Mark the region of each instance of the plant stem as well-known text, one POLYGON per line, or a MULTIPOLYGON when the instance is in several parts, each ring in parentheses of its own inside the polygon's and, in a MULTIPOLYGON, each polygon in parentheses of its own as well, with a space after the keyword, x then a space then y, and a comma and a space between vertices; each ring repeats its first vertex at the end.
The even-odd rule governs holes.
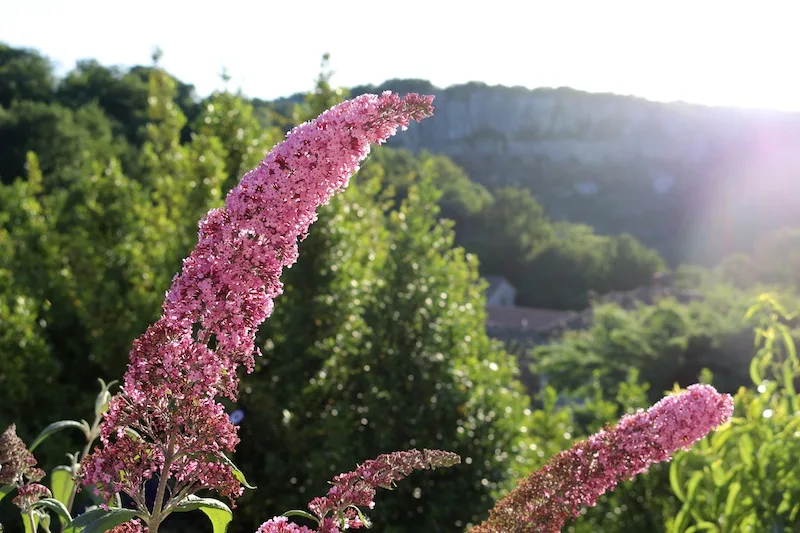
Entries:
POLYGON ((89 438, 78 460, 76 465, 73 465, 73 486, 66 504, 67 511, 71 513, 79 484, 78 478, 80 462, 89 454, 92 445, 98 435, 99 425, 103 416, 97 414, 90 430, 89 438))
POLYGON ((167 484, 169 477, 169 472, 172 464, 175 458, 174 447, 175 435, 170 436, 165 455, 165 459, 159 480, 159 483, 150 522, 148 525, 148 531, 151 533, 158 533, 158 529, 160 524, 166 516, 168 512, 162 516, 162 511, 167 484))
POLYGON ((34 517, 33 510, 29 510, 27 514, 30 525, 30 530, 32 533, 36 533, 37 529, 36 523, 34 517))

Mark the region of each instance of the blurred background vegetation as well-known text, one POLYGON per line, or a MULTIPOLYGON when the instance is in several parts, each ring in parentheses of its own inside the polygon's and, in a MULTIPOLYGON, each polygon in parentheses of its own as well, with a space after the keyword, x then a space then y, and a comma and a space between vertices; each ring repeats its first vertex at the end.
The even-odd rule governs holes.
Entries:
MULTIPOLYGON (((375 149, 348 190, 323 208, 295 266, 285 273, 285 291, 258 337, 263 354, 254 373, 244 376, 237 408, 244 413, 236 462, 258 488, 240 499, 231 532, 251 532, 265 520, 325 492, 327 479, 379 453, 414 447, 442 448, 461 454, 463 465, 445 471, 415 475, 392 492, 381 494, 373 516, 380 531, 459 531, 485 516, 494 499, 554 453, 632 410, 649 405, 675 386, 706 381, 729 393, 755 384, 750 363, 759 350, 752 337, 762 315, 746 313, 756 295, 778 290, 787 309, 796 309, 800 259, 800 228, 774 228, 756 236, 752 249, 722 258, 709 268, 666 260, 628 233, 600 234, 587 224, 556 219, 530 188, 486 185, 442 154, 383 147, 375 149), (566 312, 579 319, 524 342, 488 333, 484 276, 502 276, 517 289, 516 306, 566 312), (638 298, 636 289, 669 287, 657 297, 638 298), (520 372, 536 376, 535 386, 520 382, 520 372)), ((0 46, 0 428, 16 421, 20 436, 29 440, 53 419, 90 417, 97 378, 118 379, 125 370, 130 342, 159 315, 164 292, 196 238, 196 222, 292 127, 348 97, 349 91, 334 87, 326 60, 316 84, 301 98, 267 103, 224 90, 199 99, 192 87, 159 68, 157 52, 152 65, 122 69, 87 60, 58 80, 49 61, 36 51, 0 46)), ((618 488, 569 527, 573 532, 666 532, 708 519, 695 509, 674 520, 689 505, 671 482, 668 464, 618 488)), ((40 461, 50 469, 78 444, 48 441, 39 448, 40 461)), ((798 522, 776 499, 751 512, 780 515, 787 529, 798 522)), ((0 521, 16 532, 9 498, 0 503, 0 521)), ((779 321, 791 338, 797 334, 794 316, 786 312, 779 321)), ((778 487, 779 496, 797 488, 778 487)), ((784 422, 796 411, 786 408, 784 422)))

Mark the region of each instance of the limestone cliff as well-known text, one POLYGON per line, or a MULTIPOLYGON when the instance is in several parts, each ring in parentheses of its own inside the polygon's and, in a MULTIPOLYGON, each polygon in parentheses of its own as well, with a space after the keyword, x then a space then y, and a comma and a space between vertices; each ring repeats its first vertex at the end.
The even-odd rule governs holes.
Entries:
POLYGON ((657 103, 634 97, 588 93, 565 88, 532 90, 474 83, 440 90, 421 80, 393 80, 379 86, 354 87, 353 94, 384 90, 434 92, 436 115, 391 141, 394 146, 446 154, 462 165, 475 180, 490 186, 513 185, 529 187, 554 218, 589 223, 602 233, 630 232, 673 259, 714 259, 732 250, 747 247, 759 230, 800 221, 800 114, 707 107, 682 103, 657 103))

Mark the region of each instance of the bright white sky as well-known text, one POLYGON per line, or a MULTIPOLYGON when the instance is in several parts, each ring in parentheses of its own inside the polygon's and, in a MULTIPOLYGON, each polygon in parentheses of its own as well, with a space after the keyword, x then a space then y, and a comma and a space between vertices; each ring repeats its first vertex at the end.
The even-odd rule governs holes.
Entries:
POLYGON ((0 39, 11 45, 34 47, 58 63, 60 73, 72 67, 78 58, 95 58, 104 64, 149 64, 152 48, 158 44, 164 51, 162 66, 184 81, 194 84, 202 96, 222 85, 219 75, 224 65, 232 76, 231 89, 241 88, 246 95, 270 99, 311 88, 323 53, 330 52, 337 85, 379 83, 390 78, 424 78, 441 87, 471 81, 532 87, 567 86, 590 91, 640 95, 655 100, 677 100, 716 105, 800 110, 800 74, 798 70, 800 2, 789 0, 529 0, 455 1, 433 0, 290 0, 224 0, 216 2, 164 0, 115 1, 111 0, 0 0, 0 39))

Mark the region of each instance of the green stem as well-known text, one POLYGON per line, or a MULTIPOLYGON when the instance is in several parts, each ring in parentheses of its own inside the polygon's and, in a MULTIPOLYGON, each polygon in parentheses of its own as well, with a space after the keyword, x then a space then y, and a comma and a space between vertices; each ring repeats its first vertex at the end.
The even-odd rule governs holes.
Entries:
POLYGON ((71 513, 79 484, 78 478, 80 462, 89 454, 92 445, 98 435, 99 425, 102 419, 102 415, 96 415, 94 422, 90 430, 89 437, 85 446, 75 465, 73 465, 73 486, 66 504, 67 511, 71 513))
POLYGON ((176 457, 174 453, 175 437, 171 434, 167 447, 164 463, 159 480, 159 483, 150 522, 148 528, 149 533, 158 533, 158 528, 165 517, 169 514, 169 510, 162 514, 165 494, 171 466, 176 457))
POLYGON ((36 523, 34 517, 33 510, 29 510, 27 514, 30 525, 30 530, 32 533, 36 533, 37 529, 36 523))

